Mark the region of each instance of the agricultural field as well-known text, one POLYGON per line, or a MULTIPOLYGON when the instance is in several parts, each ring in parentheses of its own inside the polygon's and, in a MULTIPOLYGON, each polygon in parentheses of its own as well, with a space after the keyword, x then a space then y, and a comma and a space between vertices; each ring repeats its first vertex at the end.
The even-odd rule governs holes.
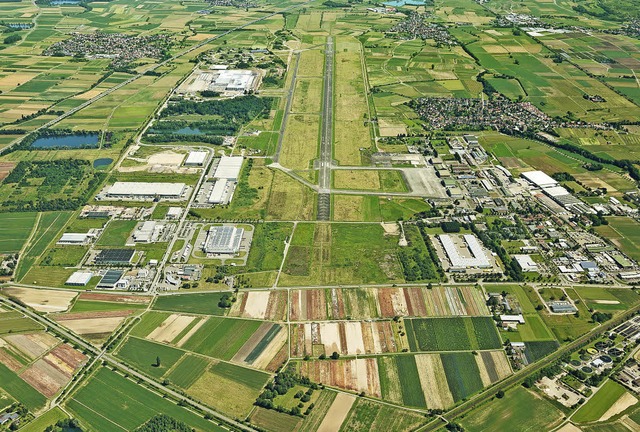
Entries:
POLYGON ((513 431, 548 430, 559 424, 563 417, 563 413, 550 402, 541 396, 522 387, 517 387, 506 392, 506 396, 501 399, 496 399, 490 403, 476 409, 464 418, 461 423, 466 430, 475 431, 483 431, 500 430, 506 427, 513 431), (530 416, 531 411, 537 413, 535 416, 530 416))
POLYGON ((31 233, 37 217, 37 213, 4 213, 0 215, 0 254, 19 253, 28 239, 31 233))
POLYGON ((639 246, 640 248, 640 237, 637 230, 639 224, 631 218, 613 217, 609 219, 609 224, 597 228, 597 232, 606 238, 610 241, 623 252, 630 257, 634 259, 640 259, 639 246))
POLYGON ((473 317, 471 318, 452 318, 408 319, 404 320, 408 340, 411 351, 453 351, 497 349, 502 345, 493 319, 486 317, 473 317))
MULTIPOLYGON (((601 420, 606 420, 611 417, 608 410, 615 410, 614 405, 618 404, 618 402, 631 396, 633 398, 632 394, 626 391, 624 387, 614 381, 609 380, 597 391, 593 397, 578 410, 572 418, 576 423, 586 423, 601 420)), ((617 411, 624 410, 624 408, 617 411)))
POLYGON ((98 430, 111 431, 134 430, 159 412, 164 413, 176 419, 185 423, 199 431, 222 431, 225 430, 189 410, 180 406, 141 386, 117 373, 105 368, 100 368, 66 403, 66 408, 78 418, 83 426, 98 430), (104 398, 105 394, 113 395, 113 398, 104 398))
POLYGON ((334 320, 352 318, 352 319, 391 318, 398 316, 436 317, 459 316, 489 316, 481 291, 473 287, 447 287, 435 286, 430 289, 425 287, 389 288, 344 288, 292 290, 290 301, 290 317, 291 321, 334 320))
MULTIPOLYGON (((1 337, 0 358, 0 373, 3 377, 0 387, 17 400, 25 404, 30 410, 34 411, 42 406, 46 400, 51 398, 70 382, 74 374, 87 360, 86 356, 72 347, 38 328, 33 328, 29 331, 24 330, 18 334, 22 330, 18 328, 15 333, 5 334, 1 337)), ((0 313, 1 317, 8 313, 0 313)))
POLYGON ((330 386, 355 392, 363 392, 370 396, 398 404, 424 408, 443 409, 449 408, 459 401, 479 391, 483 388, 510 375, 511 369, 503 351, 484 351, 476 355, 468 352, 408 355, 404 354, 332 361, 327 360, 296 362, 297 370, 315 382, 322 382, 330 386))
POLYGON ((274 321, 284 321, 286 317, 288 300, 286 291, 260 291, 254 290, 252 291, 238 293, 238 300, 233 304, 229 311, 229 316, 235 316, 245 318, 249 318, 274 321))

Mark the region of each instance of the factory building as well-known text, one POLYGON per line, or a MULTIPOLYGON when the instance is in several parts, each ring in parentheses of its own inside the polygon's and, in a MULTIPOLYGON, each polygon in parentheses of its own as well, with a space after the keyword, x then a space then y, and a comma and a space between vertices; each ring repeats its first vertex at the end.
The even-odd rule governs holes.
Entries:
POLYGON ((234 255, 238 253, 240 249, 240 244, 244 233, 244 229, 231 226, 214 226, 209 228, 203 249, 207 254, 224 255, 234 255))
POLYGON ((221 179, 216 181, 208 197, 207 203, 212 204, 219 204, 223 205, 228 204, 231 200, 235 187, 233 183, 228 181, 225 179, 221 179))
POLYGON ((467 234, 463 235, 464 245, 457 245, 451 235, 444 234, 438 236, 443 247, 451 264, 452 269, 481 268, 491 268, 492 266, 487 256, 475 235, 467 234))
POLYGON ((64 233, 58 241, 57 244, 60 245, 85 245, 89 243, 92 238, 94 238, 92 233, 64 233))
POLYGON ((159 199, 184 199, 187 191, 187 186, 183 183, 142 182, 116 182, 106 190, 104 196, 108 199, 129 199, 136 200, 159 199))
POLYGON ((574 196, 566 189, 558 184, 559 183, 551 177, 541 171, 529 171, 521 174, 531 184, 541 189, 543 193, 564 208, 577 214, 586 213, 594 213, 593 209, 588 206, 574 196))
POLYGON ((523 177, 528 181, 534 185, 541 188, 545 188, 554 187, 558 185, 557 181, 545 173, 541 171, 531 171, 522 173, 522 177, 523 177))
POLYGON ((208 152, 204 151, 193 151, 188 154, 183 166, 192 167, 201 167, 205 165, 208 156, 208 152))
POLYGON ((219 179, 226 179, 234 182, 238 180, 242 166, 243 162, 243 156, 222 156, 220 159, 215 171, 213 177, 219 179))
POLYGON ((65 285, 74 286, 86 286, 90 281, 93 275, 91 272, 76 271, 66 280, 65 285))
POLYGON ((256 73, 250 70, 227 69, 219 72, 209 87, 210 90, 219 91, 245 91, 251 89, 257 77, 256 73))
POLYGON ((150 243, 156 241, 158 237, 164 229, 164 226, 158 224, 154 221, 144 221, 132 234, 132 238, 135 243, 150 243))

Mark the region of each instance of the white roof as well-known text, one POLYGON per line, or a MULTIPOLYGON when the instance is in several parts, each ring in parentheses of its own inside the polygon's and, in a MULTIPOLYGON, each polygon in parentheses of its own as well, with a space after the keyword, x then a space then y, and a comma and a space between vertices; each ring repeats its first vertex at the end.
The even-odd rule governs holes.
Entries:
POLYGON ((237 179, 239 176, 243 161, 243 156, 222 156, 214 174, 214 178, 225 179, 237 179))
POLYGON ((231 226, 214 226, 209 229, 205 245, 205 252, 210 253, 235 253, 239 251, 241 241, 244 229, 231 226))
POLYGON ((184 192, 186 185, 183 183, 172 183, 150 182, 117 182, 107 190, 107 194, 113 196, 154 196, 177 197, 181 196, 184 192))
POLYGON ((208 198, 208 202, 212 204, 219 204, 224 202, 225 198, 225 194, 227 182, 225 179, 216 181, 210 193, 208 198))
POLYGON ((545 188, 543 192, 552 197, 556 197, 570 195, 570 194, 564 187, 560 186, 555 186, 553 187, 545 188))
POLYGON ((204 151, 194 151, 189 153, 185 161, 185 165, 200 165, 204 164, 208 155, 208 152, 204 151))
POLYGON ((64 233, 61 237, 59 241, 59 243, 81 243, 85 242, 88 236, 88 233, 64 233))
POLYGON ((533 271, 537 270, 537 263, 532 259, 530 255, 522 254, 517 254, 519 255, 515 255, 511 256, 518 262, 523 271, 533 271))
POLYGON ((524 317, 520 314, 516 315, 500 315, 500 319, 501 321, 516 322, 523 324, 525 323, 524 317))
POLYGON ((94 273, 88 272, 76 271, 68 278, 65 284, 70 285, 86 285, 90 280, 94 273))
POLYGON ((472 257, 465 257, 461 255, 457 245, 453 241, 452 236, 444 234, 438 236, 450 260, 453 267, 489 267, 490 263, 482 247, 475 236, 470 234, 466 234, 463 236, 469 251, 471 252, 472 257))
POLYGON ((182 208, 180 207, 169 207, 168 211, 167 212, 167 216, 177 217, 181 215, 182 213, 182 208))
POLYGON ((548 175, 541 171, 530 171, 522 173, 522 176, 530 182, 538 186, 543 188, 550 187, 554 186, 558 184, 558 182, 548 175))

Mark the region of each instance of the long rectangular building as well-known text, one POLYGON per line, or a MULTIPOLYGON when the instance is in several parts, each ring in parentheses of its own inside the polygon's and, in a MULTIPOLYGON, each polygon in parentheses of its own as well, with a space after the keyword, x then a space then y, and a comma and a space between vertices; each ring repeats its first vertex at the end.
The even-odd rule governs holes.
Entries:
POLYGON ((120 199, 152 199, 156 198, 175 199, 179 199, 184 198, 188 187, 183 183, 144 182, 116 182, 110 187, 109 187, 105 194, 107 198, 120 199))
POLYGON ((213 177, 219 179, 225 179, 235 181, 239 178, 240 173, 243 162, 243 156, 222 156, 216 169, 213 177))
POLYGON ((462 256, 457 245, 454 242, 450 235, 442 234, 444 235, 439 235, 439 239, 450 261, 453 268, 488 268, 492 267, 486 254, 475 236, 470 234, 465 234, 463 237, 471 257, 462 256))

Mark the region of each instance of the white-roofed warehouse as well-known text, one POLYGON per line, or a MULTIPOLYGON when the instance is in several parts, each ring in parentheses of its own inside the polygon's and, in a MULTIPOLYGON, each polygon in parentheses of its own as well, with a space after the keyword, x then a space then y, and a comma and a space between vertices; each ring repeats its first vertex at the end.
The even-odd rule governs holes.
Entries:
POLYGON ((213 177, 220 179, 225 179, 233 181, 237 181, 238 177, 239 177, 243 162, 243 156, 222 156, 216 169, 213 177))
POLYGON ((204 251, 209 254, 236 255, 239 251, 244 229, 231 226, 214 226, 209 228, 204 247, 204 251))
POLYGON ((545 173, 541 171, 528 171, 530 172, 525 172, 520 175, 531 183, 541 188, 546 188, 553 187, 557 186, 558 182, 549 176, 545 173))
POLYGON ((203 166, 205 163, 209 152, 203 151, 191 151, 188 155, 184 163, 185 166, 203 166))
POLYGON ((107 198, 136 199, 162 198, 171 199, 177 199, 184 198, 187 188, 184 183, 139 182, 115 182, 113 186, 109 187, 105 194, 107 198))

